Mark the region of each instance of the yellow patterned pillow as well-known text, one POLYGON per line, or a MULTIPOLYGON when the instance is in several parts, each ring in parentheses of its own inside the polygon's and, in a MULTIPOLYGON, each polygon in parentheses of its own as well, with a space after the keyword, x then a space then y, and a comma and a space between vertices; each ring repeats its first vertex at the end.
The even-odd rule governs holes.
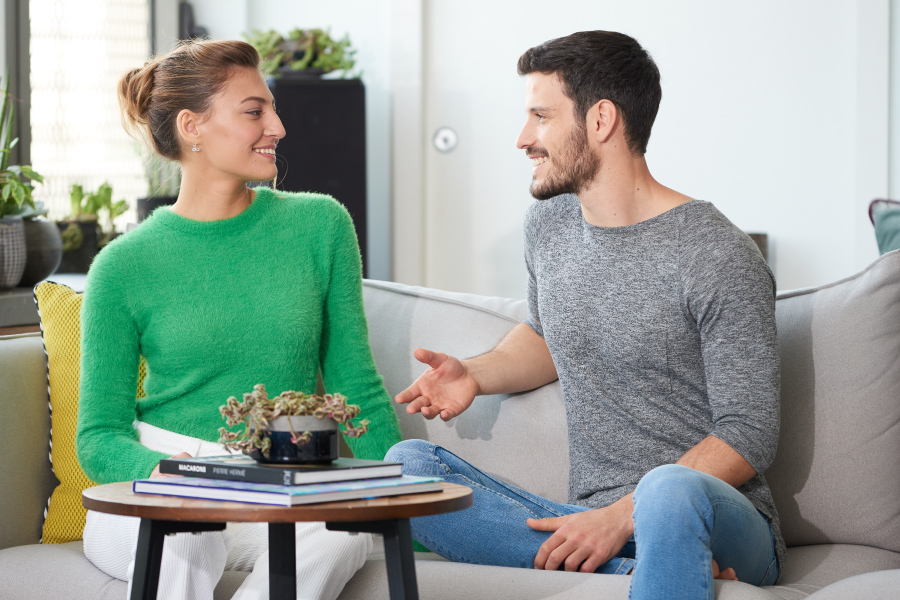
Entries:
MULTIPOLYGON (((81 468, 76 455, 76 436, 80 377, 80 357, 81 326, 80 319, 82 296, 66 286, 50 282, 44 282, 35 287, 35 297, 40 317, 43 340, 48 362, 51 420, 50 454, 53 470, 60 483, 50 497, 43 528, 42 543, 63 543, 82 539, 86 513, 81 501, 82 491, 96 484, 87 477, 81 468)), ((138 389, 138 396, 143 396, 142 384, 146 368, 141 360, 138 389)))

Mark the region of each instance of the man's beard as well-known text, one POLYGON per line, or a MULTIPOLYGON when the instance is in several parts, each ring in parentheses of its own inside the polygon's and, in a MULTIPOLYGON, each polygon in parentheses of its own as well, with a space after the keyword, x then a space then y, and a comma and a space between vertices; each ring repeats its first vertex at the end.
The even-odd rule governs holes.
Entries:
MULTIPOLYGON (((549 174, 541 184, 533 181, 530 187, 530 193, 536 200, 546 200, 559 195, 569 193, 578 195, 591 184, 599 171, 601 164, 600 158, 589 147, 586 128, 576 126, 566 141, 558 156, 552 162, 556 171, 549 174)), ((538 152, 532 153, 530 147, 527 156, 541 156, 547 154, 538 152)))

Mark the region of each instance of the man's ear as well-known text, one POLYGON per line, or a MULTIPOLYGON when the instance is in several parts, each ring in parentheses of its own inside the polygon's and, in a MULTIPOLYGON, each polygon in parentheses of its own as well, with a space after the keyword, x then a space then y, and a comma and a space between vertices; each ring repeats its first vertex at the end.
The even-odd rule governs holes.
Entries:
POLYGON ((199 140, 199 132, 198 128, 199 120, 198 115, 187 109, 183 109, 178 114, 176 118, 176 127, 181 144, 192 145, 199 140))
POLYGON ((586 123, 588 136, 593 138, 597 143, 604 143, 609 140, 619 127, 620 117, 618 109, 614 103, 607 99, 603 99, 598 102, 589 109, 586 118, 586 123))

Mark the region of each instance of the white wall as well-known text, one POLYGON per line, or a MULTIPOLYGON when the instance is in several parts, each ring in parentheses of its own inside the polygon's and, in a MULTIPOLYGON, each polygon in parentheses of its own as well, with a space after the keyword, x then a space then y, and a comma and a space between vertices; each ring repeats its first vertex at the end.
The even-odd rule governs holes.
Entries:
POLYGON ((712 201, 742 229, 769 234, 772 266, 782 290, 826 283, 856 272, 878 256, 865 209, 870 199, 887 193, 888 110, 888 0, 849 1, 778 0, 738 3, 709 0, 556 1, 549 11, 546 3, 533 0, 426 2, 426 136, 445 124, 458 130, 460 147, 448 155, 427 149, 425 285, 455 290, 522 297, 526 272, 521 258, 521 221, 530 199, 527 190, 531 166, 512 145, 523 120, 524 84, 515 72, 515 60, 527 48, 554 37, 587 28, 619 30, 634 36, 652 53, 662 73, 663 99, 646 158, 659 181, 691 196, 712 201))
MULTIPOLYGON (((232 38, 251 28, 330 27, 335 35, 351 34, 367 88, 370 220, 369 268, 372 276, 463 291, 522 297, 524 285, 520 227, 528 203, 529 166, 512 144, 522 119, 523 82, 515 73, 515 60, 525 49, 547 39, 585 28, 618 29, 636 37, 654 55, 663 75, 663 101, 646 158, 659 181, 695 197, 711 200, 742 229, 769 233, 771 262, 782 290, 826 283, 857 272, 878 255, 865 209, 872 197, 888 195, 889 165, 900 174, 900 151, 888 154, 890 142, 900 149, 900 106, 888 104, 891 81, 900 88, 900 61, 890 61, 890 21, 900 21, 899 0, 761 0, 750 4, 712 0, 590 0, 558 0, 550 5, 532 0, 338 0, 322 3, 300 0, 193 0, 197 21, 215 37, 232 38), (438 156, 430 144, 435 128, 451 124, 461 134, 459 150, 438 156)), ((892 179, 893 194, 900 197, 900 175, 892 179)))
POLYGON ((368 210, 367 217, 367 275, 374 279, 391 279, 390 199, 391 189, 391 124, 390 45, 391 35, 390 0, 330 0, 326 2, 309 0, 192 0, 196 23, 207 28, 211 37, 219 39, 243 39, 242 34, 254 29, 275 29, 285 34, 292 28, 330 28, 332 36, 338 38, 348 34, 356 50, 357 68, 363 71, 362 79, 366 89, 366 125, 368 210))

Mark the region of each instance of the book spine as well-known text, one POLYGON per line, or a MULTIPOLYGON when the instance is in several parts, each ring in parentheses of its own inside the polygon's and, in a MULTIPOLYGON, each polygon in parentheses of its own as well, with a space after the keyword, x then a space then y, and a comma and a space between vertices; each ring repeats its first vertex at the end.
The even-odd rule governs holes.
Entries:
POLYGON ((254 483, 264 483, 284 485, 293 485, 292 472, 288 470, 271 468, 263 470, 247 468, 206 465, 174 459, 163 459, 160 463, 160 473, 210 479, 253 482, 254 483))

